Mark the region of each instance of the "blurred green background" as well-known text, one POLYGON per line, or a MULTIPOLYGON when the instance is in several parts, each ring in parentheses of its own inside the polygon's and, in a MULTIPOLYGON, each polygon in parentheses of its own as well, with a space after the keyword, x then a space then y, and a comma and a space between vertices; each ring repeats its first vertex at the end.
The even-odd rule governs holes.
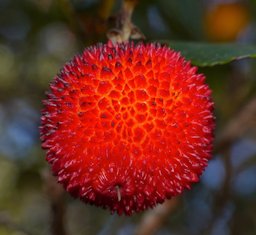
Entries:
MULTIPOLYGON (((208 234, 215 235, 256 235, 256 85, 256 60, 246 59, 219 66, 199 68, 199 71, 207 74, 207 81, 213 90, 213 97, 215 102, 217 122, 215 153, 200 182, 173 202, 162 215, 163 207, 159 207, 160 213, 150 210, 131 217, 111 216, 109 212, 83 203, 70 197, 54 184, 47 172, 48 166, 44 159, 46 154, 40 149, 39 133, 41 101, 50 82, 65 62, 85 47, 99 41, 106 41, 106 31, 111 23, 107 24, 107 18, 117 12, 122 1, 101 0, 0 0, 0 235, 41 235, 45 234, 62 235, 69 234, 75 235, 90 234, 106 235, 110 234, 127 235, 137 234, 178 235, 208 234), (153 226, 153 221, 159 221, 150 232, 144 233, 145 220, 150 217, 154 219, 145 227, 153 226)), ((178 0, 141 0, 136 7, 133 17, 133 21, 145 35, 147 39, 156 41, 161 39, 203 42, 237 42, 256 45, 256 1, 178 0)))

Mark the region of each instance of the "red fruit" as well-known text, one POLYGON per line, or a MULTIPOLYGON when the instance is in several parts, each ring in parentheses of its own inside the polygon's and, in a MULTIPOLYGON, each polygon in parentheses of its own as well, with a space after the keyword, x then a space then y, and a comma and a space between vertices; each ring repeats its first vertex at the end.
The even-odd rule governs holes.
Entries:
POLYGON ((47 161, 51 164, 53 173, 68 192, 88 203, 107 208, 113 212, 130 214, 144 210, 181 193, 185 188, 189 188, 193 182, 197 182, 211 155, 214 129, 213 106, 210 89, 205 83, 204 75, 196 73, 197 68, 190 65, 179 53, 159 44, 141 44, 135 45, 131 43, 113 45, 109 43, 90 47, 67 63, 51 84, 51 90, 44 102, 45 107, 42 113, 41 137, 43 148, 47 149, 47 161))

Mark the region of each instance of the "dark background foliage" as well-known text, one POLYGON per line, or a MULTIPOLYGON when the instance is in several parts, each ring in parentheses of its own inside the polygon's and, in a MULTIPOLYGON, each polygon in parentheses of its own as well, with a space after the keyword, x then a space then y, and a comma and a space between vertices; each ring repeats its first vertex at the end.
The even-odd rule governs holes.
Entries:
MULTIPOLYGON (((99 41, 106 41, 106 32, 112 21, 106 23, 106 19, 120 8, 121 1, 103 0, 0 0, 0 235, 17 235, 24 234, 37 235, 50 234, 59 235, 72 234, 77 235, 88 234, 109 235, 151 234, 166 235, 196 234, 227 235, 256 235, 256 92, 256 60, 247 59, 226 63, 225 56, 230 56, 229 52, 199 46, 203 53, 199 53, 194 44, 177 44, 177 41, 208 42, 231 42, 255 45, 240 54, 255 57, 256 37, 255 21, 256 1, 178 0, 141 0, 134 10, 133 21, 141 30, 149 41, 163 40, 183 51, 185 57, 190 45, 192 60, 200 66, 199 70, 206 74, 208 83, 212 89, 216 109, 217 125, 214 155, 202 177, 200 182, 181 196, 157 208, 131 217, 111 216, 109 212, 83 203, 70 197, 54 184, 54 180, 48 174, 48 166, 44 159, 45 153, 40 149, 39 133, 41 101, 51 81, 63 64, 86 46, 99 41), (214 21, 208 20, 216 6, 228 3, 224 16, 215 12, 214 21), (214 66, 205 66, 216 55, 218 64, 227 64, 214 66), (222 27, 213 25, 219 20, 224 29, 222 33, 218 29, 222 27), (239 4, 236 10, 232 10, 232 4, 239 4), (228 34, 229 30, 235 27, 235 32, 228 34), (151 228, 148 233, 145 228, 151 228)), ((230 51, 235 52, 241 47, 236 46, 230 51)))

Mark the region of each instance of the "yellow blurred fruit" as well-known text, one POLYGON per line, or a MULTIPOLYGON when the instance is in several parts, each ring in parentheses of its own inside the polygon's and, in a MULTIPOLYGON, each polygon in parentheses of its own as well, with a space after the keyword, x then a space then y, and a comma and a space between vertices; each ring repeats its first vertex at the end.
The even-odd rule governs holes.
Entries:
POLYGON ((247 7, 241 4, 237 3, 224 3, 218 5, 207 12, 205 18, 205 28, 206 34, 209 40, 214 41, 222 41, 222 42, 235 40, 238 36, 248 25, 250 20, 250 16, 249 11, 247 7))

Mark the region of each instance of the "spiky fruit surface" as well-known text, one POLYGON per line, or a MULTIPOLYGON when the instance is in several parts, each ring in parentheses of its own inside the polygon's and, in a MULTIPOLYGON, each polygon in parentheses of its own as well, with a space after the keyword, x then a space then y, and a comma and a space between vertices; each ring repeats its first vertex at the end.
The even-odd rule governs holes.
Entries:
POLYGON ((128 215, 145 209, 181 193, 185 188, 189 188, 193 182, 197 182, 211 155, 214 125, 213 116, 213 104, 210 97, 211 91, 205 83, 204 75, 196 73, 197 68, 192 66, 182 58, 180 54, 164 46, 153 44, 141 44, 135 45, 131 43, 114 45, 110 44, 101 44, 85 49, 81 55, 76 56, 68 63, 64 67, 51 84, 48 97, 44 102, 44 108, 42 112, 41 136, 43 148, 47 149, 47 161, 52 165, 52 170, 68 192, 88 203, 107 208, 119 214, 124 213, 128 215))

